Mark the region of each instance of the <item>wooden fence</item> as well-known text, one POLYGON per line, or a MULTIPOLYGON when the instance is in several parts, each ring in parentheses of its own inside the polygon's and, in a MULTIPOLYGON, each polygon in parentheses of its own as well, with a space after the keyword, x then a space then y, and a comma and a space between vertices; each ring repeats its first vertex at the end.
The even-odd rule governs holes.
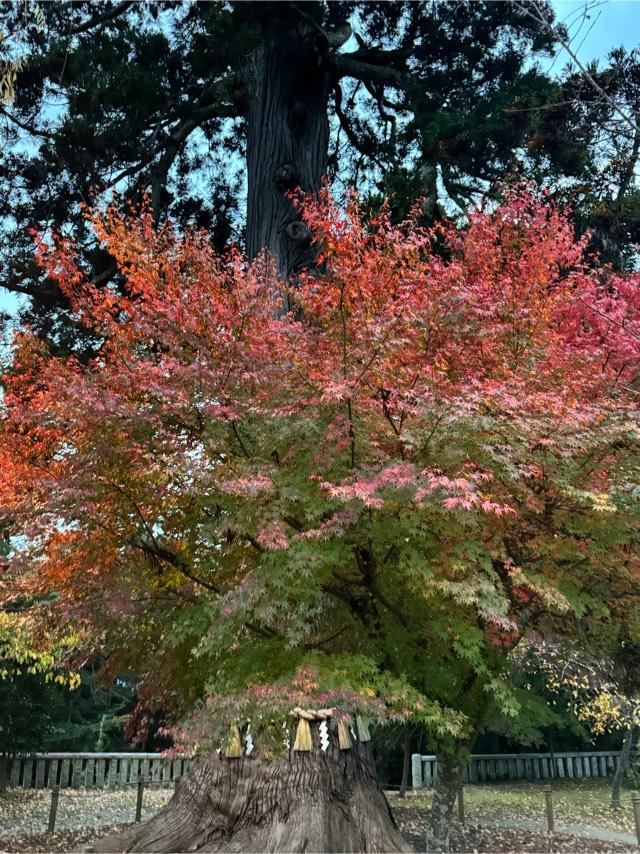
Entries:
MULTIPOLYGON (((171 783, 184 774, 190 763, 189 757, 169 757, 155 753, 37 753, 14 757, 0 757, 0 786, 31 788, 76 787, 107 787, 132 784, 142 780, 146 783, 171 783)), ((587 753, 575 752, 553 753, 487 754, 473 755, 463 775, 463 782, 483 782, 514 779, 541 780, 564 778, 608 777, 613 774, 619 760, 619 751, 597 751, 587 753)), ((414 789, 433 785, 437 777, 437 761, 435 755, 412 754, 412 783, 414 789)))
POLYGON ((170 783, 184 774, 191 760, 185 757, 169 757, 154 753, 63 753, 41 753, 12 757, 0 757, 0 786, 29 788, 78 787, 108 787, 132 784, 142 780, 146 783, 170 783))
MULTIPOLYGON (((463 774, 463 782, 483 782, 514 779, 539 780, 548 780, 556 778, 572 778, 605 777, 613 775, 620 756, 619 751, 595 751, 586 753, 582 752, 501 754, 481 754, 473 755, 463 774)), ((433 785, 437 777, 437 761, 435 755, 412 754, 412 784, 414 789, 433 785)))

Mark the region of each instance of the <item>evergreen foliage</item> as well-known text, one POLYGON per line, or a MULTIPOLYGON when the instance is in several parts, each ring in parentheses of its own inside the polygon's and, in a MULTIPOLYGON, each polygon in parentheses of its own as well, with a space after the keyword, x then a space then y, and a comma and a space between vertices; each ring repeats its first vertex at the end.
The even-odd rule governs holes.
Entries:
MULTIPOLYGON (((547 27, 536 23, 514 3, 378 2, 145 3, 83 2, 31 5, 16 1, 2 3, 0 54, 4 63, 19 62, 11 94, 0 107, 3 158, 0 164, 0 195, 2 286, 33 298, 26 316, 63 349, 92 347, 76 327, 69 328, 69 306, 53 281, 34 266, 29 227, 57 228, 79 240, 98 285, 119 279, 109 257, 89 238, 80 206, 117 188, 124 197, 139 199, 142 188, 150 189, 156 220, 169 213, 177 223, 207 228, 217 249, 242 236, 247 117, 253 94, 246 58, 297 33, 296 74, 320 66, 327 77, 327 111, 331 133, 323 167, 337 186, 356 186, 360 192, 389 195, 401 218, 417 197, 424 197, 423 214, 427 223, 481 195, 492 194, 507 175, 536 174, 560 192, 569 187, 580 211, 582 227, 597 226, 596 245, 618 264, 628 261, 628 241, 637 238, 637 202, 633 179, 638 153, 637 141, 575 72, 553 78, 535 65, 535 58, 557 49, 547 27)), ((619 52, 596 74, 601 85, 633 115, 638 113, 638 55, 619 52)), ((302 105, 291 121, 305 122, 302 105)), ((543 14, 554 19, 550 5, 543 14)))
POLYGON ((13 674, 12 678, 0 680, 0 754, 12 754, 37 751, 93 751, 102 752, 128 750, 129 746, 123 737, 123 726, 129 718, 134 701, 133 686, 121 680, 102 686, 92 669, 84 668, 79 671, 79 685, 71 688, 30 673, 13 674))

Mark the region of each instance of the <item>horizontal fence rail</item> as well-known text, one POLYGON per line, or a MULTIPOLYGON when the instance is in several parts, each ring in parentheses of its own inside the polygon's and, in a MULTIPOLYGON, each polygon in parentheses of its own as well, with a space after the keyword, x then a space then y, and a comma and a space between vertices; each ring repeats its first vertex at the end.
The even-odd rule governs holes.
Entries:
POLYGON ((40 753, 11 757, 0 757, 0 787, 21 787, 27 789, 91 787, 103 788, 134 784, 141 780, 147 783, 172 783, 186 772, 191 760, 187 757, 170 757, 155 753, 61 753, 40 753))
MULTIPOLYGON (((474 754, 463 773, 462 781, 472 783, 505 780, 545 780, 561 778, 574 778, 605 777, 613 775, 618 764, 620 755, 620 751, 596 751, 590 752, 536 753, 504 754, 474 754)), ((412 754, 412 784, 414 789, 432 786, 437 778, 437 760, 435 755, 412 754)))

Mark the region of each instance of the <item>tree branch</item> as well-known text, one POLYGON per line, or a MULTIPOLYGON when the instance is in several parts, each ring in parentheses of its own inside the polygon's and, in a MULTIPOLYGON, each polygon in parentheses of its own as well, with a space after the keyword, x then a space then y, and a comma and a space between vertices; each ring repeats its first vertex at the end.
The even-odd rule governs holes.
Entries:
POLYGON ((334 106, 341 128, 344 130, 349 141, 354 148, 366 157, 373 157, 372 146, 366 146, 359 138, 353 129, 347 117, 342 108, 342 89, 338 82, 334 88, 334 106))
POLYGON ((0 114, 4 115, 6 118, 18 127, 33 135, 48 139, 54 139, 55 135, 51 132, 35 128, 32 126, 27 124, 19 119, 10 112, 4 106, 0 105, 0 114))
MULTIPOLYGON (((352 54, 339 54, 332 58, 332 66, 339 79, 346 76, 355 78, 364 81, 380 83, 404 90, 409 88, 413 80, 410 73, 396 69, 388 65, 376 64, 358 58, 363 54, 359 51, 352 54)), ((386 53, 381 51, 378 55, 382 58, 386 53)), ((396 54, 393 50, 390 54, 396 54)))
POLYGON ((2 277, 0 282, 0 286, 6 290, 15 293, 20 293, 51 305, 58 305, 60 302, 59 292, 52 289, 46 289, 39 286, 37 284, 33 285, 23 284, 15 280, 15 276, 2 277))
POLYGON ((140 537, 136 537, 129 540, 130 545, 139 549, 149 556, 167 563, 195 583, 209 590, 218 594, 222 594, 222 589, 214 583, 206 581, 193 573, 190 568, 183 559, 173 552, 159 545, 154 538, 154 542, 150 543, 140 537))
POLYGON ((622 109, 595 79, 584 64, 580 60, 568 41, 546 18, 536 0, 529 0, 528 7, 521 2, 515 2, 516 8, 523 14, 547 29, 551 36, 559 42, 577 66, 585 79, 600 95, 609 105, 636 133, 640 128, 634 117, 627 115, 622 109))
POLYGON ((306 12, 295 2, 290 2, 289 5, 311 29, 319 35, 330 49, 336 49, 343 45, 350 37, 352 33, 351 26, 347 23, 343 24, 340 28, 334 31, 326 31, 317 23, 313 17, 306 12))
POLYGON ((71 36, 80 34, 94 28, 99 25, 120 16, 130 7, 135 5, 134 0, 126 0, 100 14, 95 15, 83 23, 72 28, 68 31, 71 36))

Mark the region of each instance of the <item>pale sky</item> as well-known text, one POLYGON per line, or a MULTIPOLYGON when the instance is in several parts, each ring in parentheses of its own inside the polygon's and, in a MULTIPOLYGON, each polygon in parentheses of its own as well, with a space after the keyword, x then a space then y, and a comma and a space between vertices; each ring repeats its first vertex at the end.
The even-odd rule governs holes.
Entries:
MULTIPOLYGON (((572 47, 583 62, 592 59, 605 59, 607 54, 612 48, 623 46, 629 50, 640 45, 640 0, 605 0, 605 2, 590 2, 590 18, 579 27, 585 7, 585 0, 552 0, 559 21, 565 22, 572 36, 572 47)), ((566 53, 556 60, 564 65, 568 58, 566 53)))

